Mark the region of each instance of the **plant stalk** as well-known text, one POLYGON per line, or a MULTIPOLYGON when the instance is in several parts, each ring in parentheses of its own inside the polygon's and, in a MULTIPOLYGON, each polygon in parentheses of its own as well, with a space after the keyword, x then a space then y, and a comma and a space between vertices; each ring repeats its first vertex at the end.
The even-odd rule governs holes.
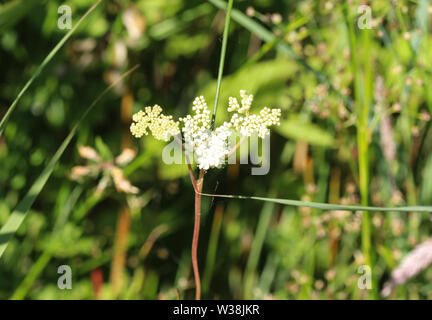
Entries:
MULTIPOLYGON (((353 19, 350 14, 349 4, 345 4, 344 9, 344 14, 348 30, 351 58, 351 66, 354 78, 354 91, 356 104, 357 118, 356 122, 359 180, 359 188, 361 199, 361 205, 368 206, 369 186, 369 130, 368 125, 370 109, 372 102, 373 74, 372 69, 373 61, 369 53, 371 48, 371 31, 366 29, 359 30, 358 37, 354 29, 353 19)), ((362 244, 362 248, 365 264, 369 266, 373 273, 373 288, 369 296, 372 300, 377 298, 377 291, 376 276, 374 272, 374 253, 372 245, 372 234, 371 213, 362 210, 362 229, 361 234, 362 244)))
POLYGON ((194 228, 192 244, 192 261, 196 288, 196 292, 195 299, 200 301, 201 295, 201 283, 200 279, 198 263, 197 254, 199 235, 200 228, 201 206, 201 194, 203 183, 204 176, 205 172, 204 170, 200 170, 199 177, 196 182, 195 197, 195 201, 194 228))

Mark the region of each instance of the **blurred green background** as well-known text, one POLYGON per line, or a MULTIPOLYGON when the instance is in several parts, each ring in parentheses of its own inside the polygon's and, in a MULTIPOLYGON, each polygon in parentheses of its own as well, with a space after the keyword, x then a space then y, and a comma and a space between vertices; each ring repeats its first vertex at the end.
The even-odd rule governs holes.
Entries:
MULTIPOLYGON (((149 137, 134 140, 129 132, 132 114, 148 105, 159 104, 176 119, 188 113, 195 96, 203 94, 213 107, 225 15, 220 1, 170 0, 106 0, 92 12, 21 98, 0 140, 0 222, 2 226, 86 108, 119 75, 139 63, 139 68, 104 98, 87 117, 0 261, 0 299, 191 299, 195 295, 190 253, 193 227, 193 190, 185 165, 164 165, 160 158, 164 144, 149 137), (60 290, 57 286, 59 265, 70 265, 73 273, 73 290, 60 290), (113 159, 129 148, 138 152, 128 164, 113 159), (113 176, 140 189, 135 195, 113 183, 113 176), (98 153, 98 161, 86 160, 92 149, 78 149, 87 145, 98 153)), ((203 184, 206 192, 274 197, 331 203, 360 204, 358 140, 360 97, 356 95, 355 78, 364 76, 363 89, 369 88, 370 112, 364 117, 368 147, 368 203, 375 206, 427 205, 432 203, 432 134, 429 129, 432 106, 431 7, 429 1, 366 1, 372 8, 372 28, 367 39, 357 27, 359 1, 332 1, 236 0, 232 18, 217 122, 226 120, 228 99, 244 88, 255 96, 252 110, 265 106, 282 108, 282 126, 272 129, 270 174, 252 177, 250 165, 233 165, 209 171, 203 184), (351 49, 350 25, 357 36, 356 52, 351 49), (353 56, 359 60, 360 70, 353 68, 353 56)), ((203 198, 199 258, 204 299, 356 299, 376 297, 393 270, 414 247, 430 237, 432 222, 428 213, 372 213, 371 218, 375 284, 372 291, 358 289, 358 267, 366 262, 361 245, 361 214, 290 207, 254 201, 203 198)), ((57 28, 58 9, 63 3, 71 6, 74 25, 94 2, 90 0, 60 1, 0 1, 0 118, 44 58, 68 31, 57 28)), ((427 268, 392 291, 391 298, 432 299, 432 268, 427 268)))

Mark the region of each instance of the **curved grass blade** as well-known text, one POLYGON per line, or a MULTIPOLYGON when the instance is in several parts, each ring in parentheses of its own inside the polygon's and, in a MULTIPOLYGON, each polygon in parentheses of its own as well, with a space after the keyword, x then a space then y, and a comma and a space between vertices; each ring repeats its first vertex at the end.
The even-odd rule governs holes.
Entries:
POLYGON ((123 79, 135 70, 139 66, 137 65, 125 73, 103 91, 86 110, 80 119, 75 125, 67 136, 45 168, 33 184, 30 189, 24 197, 19 203, 7 221, 0 230, 0 259, 7 247, 10 240, 22 223, 36 198, 42 190, 53 171, 58 161, 74 136, 78 128, 88 114, 93 108, 102 98, 109 91, 123 79))
POLYGON ((223 35, 221 54, 219 64, 218 76, 217 81, 217 86, 215 100, 214 108, 211 123, 211 127, 213 131, 214 128, 215 120, 218 102, 221 84, 223 73, 224 64, 226 53, 227 44, 229 28, 231 16, 231 12, 233 4, 233 0, 229 0, 228 5, 226 11, 226 16, 223 35))
MULTIPOLYGON (((353 102, 349 97, 345 96, 331 84, 326 75, 313 68, 313 67, 295 53, 290 46, 285 43, 279 41, 275 34, 265 28, 238 10, 233 9, 231 15, 232 19, 245 28, 256 35, 264 41, 270 43, 276 40, 275 49, 291 58, 313 74, 319 82, 327 84, 330 90, 336 94, 352 109, 353 102)), ((227 7, 226 3, 221 0, 207 0, 216 7, 223 10, 227 7)))
POLYGON ((67 200, 65 202, 57 218, 52 232, 50 241, 44 249, 42 253, 27 273, 24 279, 18 287, 13 294, 10 299, 13 300, 20 300, 24 299, 34 283, 50 261, 53 255, 52 252, 52 247, 55 240, 55 236, 59 233, 60 229, 64 227, 68 219, 70 214, 83 190, 82 190, 81 186, 77 186, 71 193, 67 200))
POLYGON ((87 17, 100 3, 103 0, 98 0, 80 19, 75 25, 57 44, 45 58, 19 93, 8 109, 6 113, 0 122, 0 136, 1 136, 6 126, 6 124, 11 114, 15 108, 18 102, 23 95, 36 78, 56 54, 59 50, 75 31, 78 27, 87 17))
POLYGON ((355 211, 399 212, 432 212, 432 206, 415 206, 393 207, 375 207, 371 206, 351 205, 343 205, 331 204, 315 202, 308 202, 297 200, 284 199, 276 198, 271 198, 251 196, 231 195, 211 194, 201 193, 201 195, 211 197, 216 197, 237 199, 250 200, 256 200, 268 202, 276 203, 284 205, 300 207, 306 207, 323 210, 355 211))

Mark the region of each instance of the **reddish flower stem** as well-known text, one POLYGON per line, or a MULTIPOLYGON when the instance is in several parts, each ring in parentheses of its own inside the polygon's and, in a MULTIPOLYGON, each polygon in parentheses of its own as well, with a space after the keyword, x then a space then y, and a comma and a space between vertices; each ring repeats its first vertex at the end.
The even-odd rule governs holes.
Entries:
MULTIPOLYGON (((191 165, 188 160, 188 167, 191 180, 194 188, 195 196, 195 201, 194 224, 194 228, 191 253, 192 253, 192 261, 196 291, 195 299, 200 301, 201 295, 201 284, 198 263, 197 254, 199 235, 200 228, 201 206, 201 195, 208 195, 202 193, 203 181, 205 173, 205 170, 200 170, 198 179, 195 179, 191 165)), ((231 150, 230 154, 236 150, 244 140, 244 136, 235 147, 231 150)), ((183 144, 182 146, 184 151, 183 144)))
POLYGON ((204 176, 204 172, 202 169, 199 174, 199 178, 196 182, 195 197, 195 211, 194 228, 192 244, 192 260, 194 275, 196 290, 195 300, 200 300, 201 296, 201 284, 198 265, 197 252, 199 236, 200 225, 201 207, 201 194, 203 183, 204 176))

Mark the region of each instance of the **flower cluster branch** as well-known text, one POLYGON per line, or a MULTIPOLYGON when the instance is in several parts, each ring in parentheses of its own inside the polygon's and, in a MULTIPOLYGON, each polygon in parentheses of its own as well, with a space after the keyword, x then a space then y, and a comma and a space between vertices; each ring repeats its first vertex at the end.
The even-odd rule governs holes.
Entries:
POLYGON ((148 129, 156 139, 165 141, 182 132, 185 153, 193 150, 198 169, 207 170, 211 168, 221 168, 226 162, 227 156, 232 152, 228 142, 228 138, 235 131, 244 137, 248 137, 253 133, 257 133, 259 137, 263 138, 270 133, 269 127, 273 125, 280 125, 281 110, 277 108, 273 109, 265 107, 257 114, 252 114, 250 110, 253 99, 253 94, 247 94, 245 90, 240 90, 240 102, 234 97, 229 98, 228 112, 233 113, 230 121, 226 121, 214 130, 211 130, 211 122, 210 111, 206 102, 203 96, 197 97, 193 102, 193 115, 188 115, 175 122, 171 116, 167 116, 162 113, 162 108, 158 105, 151 107, 146 107, 144 111, 140 111, 133 115, 133 122, 130 128, 132 134, 138 138, 148 134, 148 129))

